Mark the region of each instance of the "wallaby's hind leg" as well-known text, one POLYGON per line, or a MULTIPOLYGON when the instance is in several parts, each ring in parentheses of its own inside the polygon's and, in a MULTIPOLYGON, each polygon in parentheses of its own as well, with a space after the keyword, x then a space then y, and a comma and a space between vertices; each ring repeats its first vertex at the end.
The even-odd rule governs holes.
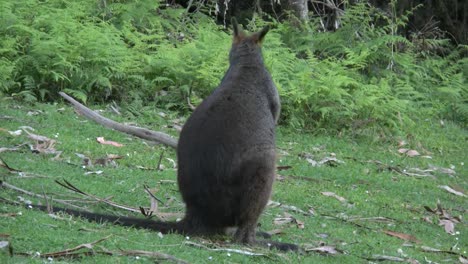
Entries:
POLYGON ((276 155, 274 150, 267 150, 262 152, 262 156, 254 158, 244 163, 241 171, 243 179, 243 183, 246 185, 245 190, 241 197, 241 212, 238 221, 238 227, 234 236, 236 242, 251 245, 258 245, 283 251, 297 251, 300 249, 297 245, 266 240, 256 240, 256 228, 258 220, 265 207, 269 200, 273 183, 275 176, 275 163, 276 155))
POLYGON ((276 157, 274 149, 269 149, 265 150, 261 150, 251 156, 247 155, 248 159, 243 162, 241 170, 242 183, 244 192, 240 196, 240 214, 237 221, 238 227, 234 237, 238 243, 251 244, 251 245, 255 244, 256 227, 258 220, 270 197, 271 190, 275 175, 275 159, 276 157))

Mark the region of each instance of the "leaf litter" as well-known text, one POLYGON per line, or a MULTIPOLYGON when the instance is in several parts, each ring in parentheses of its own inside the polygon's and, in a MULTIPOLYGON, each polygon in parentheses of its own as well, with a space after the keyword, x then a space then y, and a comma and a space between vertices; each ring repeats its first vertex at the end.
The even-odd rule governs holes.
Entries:
POLYGON ((403 233, 396 232, 388 230, 382 230, 382 232, 390 236, 398 238, 403 240, 412 242, 416 243, 420 243, 420 242, 417 238, 412 235, 407 234, 403 233))
POLYGON ((275 225, 279 225, 294 224, 300 229, 304 229, 305 225, 303 221, 299 220, 292 215, 284 211, 283 216, 282 216, 274 218, 273 222, 275 225))
POLYGON ((23 130, 31 140, 35 141, 35 145, 30 145, 30 148, 33 153, 48 154, 53 154, 57 155, 52 159, 58 159, 62 152, 55 149, 56 141, 45 136, 39 135, 33 133, 28 131, 29 130, 33 128, 23 127, 23 130))
POLYGON ((456 234, 455 229, 456 224, 457 224, 462 222, 461 216, 459 217, 454 217, 445 210, 442 206, 439 200, 435 209, 433 209, 427 206, 424 206, 425 210, 429 212, 438 216, 439 220, 438 225, 444 227, 445 232, 452 235, 456 234))

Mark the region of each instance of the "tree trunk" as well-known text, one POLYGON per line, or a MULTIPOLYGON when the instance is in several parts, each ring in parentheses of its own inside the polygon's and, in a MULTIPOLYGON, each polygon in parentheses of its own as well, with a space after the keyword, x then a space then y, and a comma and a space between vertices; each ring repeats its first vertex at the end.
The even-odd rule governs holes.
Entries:
POLYGON ((290 9, 299 20, 303 21, 307 21, 308 19, 308 9, 307 0, 288 0, 288 9, 290 9))

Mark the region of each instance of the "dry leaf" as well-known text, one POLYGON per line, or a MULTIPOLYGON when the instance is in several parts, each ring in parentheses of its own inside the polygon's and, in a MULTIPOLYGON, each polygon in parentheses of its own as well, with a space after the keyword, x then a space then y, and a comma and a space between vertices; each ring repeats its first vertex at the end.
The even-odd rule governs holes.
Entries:
POLYGON ((398 152, 401 154, 402 154, 406 153, 409 149, 404 148, 400 148, 399 150, 398 148, 398 152))
POLYGON ((443 209, 441 203, 440 205, 440 201, 437 202, 437 207, 436 209, 432 209, 427 206, 423 206, 426 210, 439 216, 439 226, 444 226, 445 233, 446 232, 450 234, 454 234, 456 232, 454 231, 456 223, 460 223, 462 218, 458 217, 454 217, 450 215, 447 211, 443 209))
POLYGON ((30 146, 31 151, 35 153, 53 154, 57 154, 57 155, 54 159, 58 158, 58 156, 62 153, 61 151, 57 151, 55 148, 56 141, 47 137, 35 134, 32 133, 28 131, 28 127, 22 127, 23 131, 27 133, 29 138, 35 141, 37 143, 33 146, 30 146))
POLYGON ((304 229, 304 222, 297 219, 295 219, 297 227, 300 229, 304 229))
POLYGON ((285 212, 284 215, 284 217, 279 217, 275 218, 273 222, 274 222, 275 225, 283 225, 291 223, 295 223, 298 228, 300 229, 304 229, 304 222, 297 219, 290 214, 285 212))
POLYGON ((111 145, 117 147, 122 147, 123 145, 123 144, 113 141, 106 141, 104 137, 97 137, 96 140, 101 144, 107 145, 111 145))
POLYGON ((429 217, 423 217, 422 220, 428 223, 432 224, 433 223, 431 218, 429 217))
POLYGON ((7 241, 0 241, 0 249, 7 248, 9 246, 9 242, 7 241))
POLYGON ((269 203, 268 201, 267 206, 272 207, 279 207, 283 209, 297 213, 299 213, 307 216, 310 215, 309 213, 304 211, 300 209, 295 206, 290 205, 282 204, 280 202, 269 200, 269 203))
POLYGON ((407 142, 403 140, 399 140, 398 143, 398 147, 401 147, 407 144, 407 142))
POLYGON ((446 219, 442 219, 440 220, 439 221, 439 226, 444 226, 445 232, 449 234, 455 234, 455 230, 454 232, 455 227, 455 223, 450 220, 446 219))
POLYGON ((420 243, 420 241, 416 238, 414 236, 402 233, 395 232, 386 230, 383 230, 384 233, 390 236, 396 237, 403 240, 410 241, 416 243, 420 243))
POLYGON ((17 130, 15 131, 8 131, 9 134, 13 136, 18 136, 22 134, 22 130, 17 130))
POLYGON ((420 156, 420 153, 418 151, 414 150, 410 150, 406 152, 406 155, 410 157, 420 156))
POLYGON ((320 160, 321 161, 314 160, 312 155, 308 153, 304 153, 300 155, 300 156, 304 157, 309 164, 314 167, 323 166, 321 165, 337 166, 337 165, 345 163, 345 162, 336 158, 336 154, 334 153, 330 153, 330 157, 325 157, 320 160))
POLYGON ((333 246, 319 246, 321 247, 307 248, 305 250, 306 252, 310 252, 310 251, 319 253, 323 254, 327 254, 334 255, 341 253, 339 250, 338 250, 333 246))
POLYGON ((318 166, 318 162, 310 158, 306 158, 306 161, 313 167, 314 167, 318 166))
POLYGON ((455 195, 463 197, 464 197, 468 196, 463 193, 458 191, 457 191, 446 185, 439 185, 438 187, 447 191, 455 195))
POLYGON ((322 195, 330 197, 334 197, 335 198, 341 202, 346 202, 348 201, 344 198, 332 192, 321 192, 322 195))
POLYGON ((290 223, 292 223, 294 220, 294 218, 290 217, 277 217, 279 218, 275 218, 273 222, 276 225, 284 225, 290 223))
POLYGON ((405 154, 410 157, 420 156, 420 153, 418 151, 414 150, 412 150, 404 148, 400 148, 399 150, 398 148, 398 152, 401 154, 405 154))

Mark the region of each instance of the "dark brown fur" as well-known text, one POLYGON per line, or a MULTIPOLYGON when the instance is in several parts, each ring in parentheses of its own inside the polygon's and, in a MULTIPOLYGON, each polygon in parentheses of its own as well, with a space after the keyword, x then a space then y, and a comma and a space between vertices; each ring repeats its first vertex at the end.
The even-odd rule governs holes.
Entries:
POLYGON ((268 27, 247 37, 233 19, 234 37, 229 57, 230 67, 216 90, 199 105, 187 121, 182 130, 177 148, 178 166, 178 180, 179 188, 186 206, 185 218, 179 222, 160 222, 151 220, 120 217, 82 212, 65 209, 68 213, 99 221, 108 221, 127 226, 133 226, 156 230, 166 233, 171 232, 195 235, 209 235, 225 233, 228 228, 235 227, 235 242, 244 244, 270 246, 282 250, 298 250, 297 245, 256 240, 255 233, 258 220, 269 199, 275 175, 275 125, 279 117, 280 105, 278 93, 270 75, 264 65, 261 52, 261 42, 268 31, 268 27))
POLYGON ((179 165, 178 176, 179 188, 187 208, 185 222, 187 231, 206 233, 217 233, 228 227, 238 227, 234 236, 236 242, 255 245, 255 229, 260 215, 269 199, 275 175, 275 125, 279 115, 280 103, 277 90, 263 63, 260 44, 268 30, 268 26, 252 36, 246 36, 234 21, 234 39, 229 58, 230 66, 221 83, 215 91, 200 104, 185 124, 182 130, 177 151, 179 165))

